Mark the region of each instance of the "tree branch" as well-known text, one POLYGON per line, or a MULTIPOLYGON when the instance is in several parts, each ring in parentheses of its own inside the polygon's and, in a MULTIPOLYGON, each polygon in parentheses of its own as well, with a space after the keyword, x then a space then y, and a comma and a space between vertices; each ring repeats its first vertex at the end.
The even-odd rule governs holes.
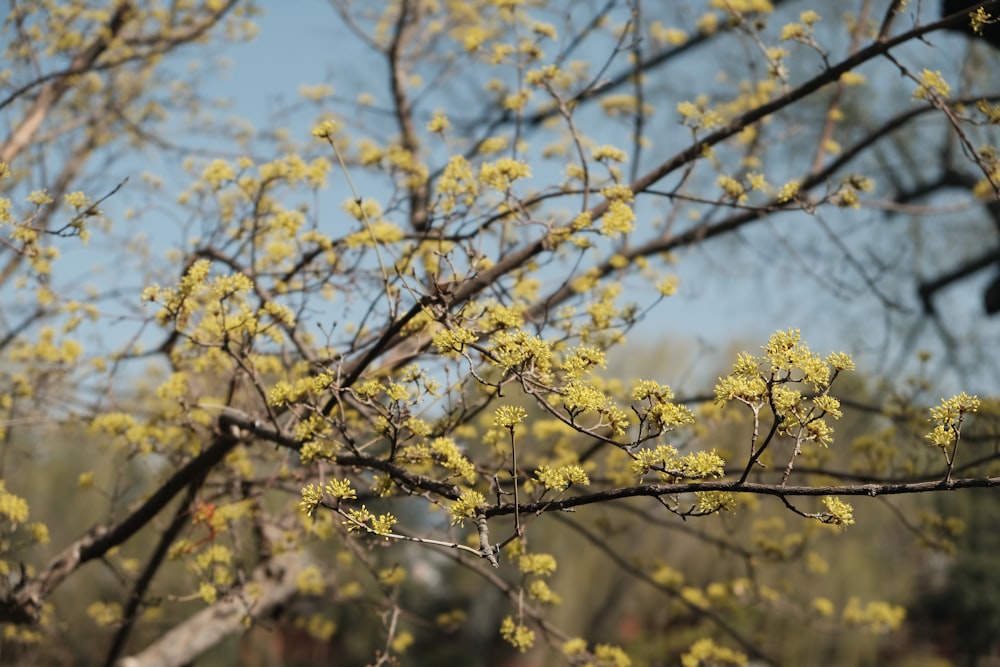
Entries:
POLYGON ((522 513, 540 513, 548 511, 560 511, 587 505, 634 497, 659 497, 686 493, 715 492, 743 493, 781 497, 792 496, 864 496, 871 497, 974 488, 989 488, 1000 487, 1000 477, 988 477, 904 483, 893 483, 854 485, 801 486, 783 486, 779 484, 741 483, 734 481, 713 481, 667 484, 656 484, 620 488, 556 500, 523 504, 517 507, 510 503, 486 509, 487 518, 512 514, 516 511, 522 513))
MULTIPOLYGON (((54 75, 53 80, 42 88, 34 100, 24 118, 0 149, 0 161, 8 164, 29 144, 50 111, 72 85, 73 77, 89 70, 115 37, 120 33, 130 15, 134 10, 130 2, 122 2, 111 17, 106 28, 106 33, 99 36, 87 47, 75 56, 69 68, 54 75)), ((18 91, 0 104, 0 110, 18 96, 18 91)))
POLYGON ((19 624, 29 624, 38 620, 45 600, 62 581, 90 560, 101 557, 114 547, 123 543, 145 526, 183 489, 215 466, 241 441, 228 432, 228 426, 223 415, 219 420, 220 432, 206 449, 178 470, 137 509, 117 525, 110 527, 103 525, 96 526, 50 561, 48 565, 34 577, 19 584, 8 598, 0 600, 0 622, 19 624))
POLYGON ((245 619, 265 617, 297 593, 297 576, 305 567, 302 555, 295 552, 285 552, 257 566, 249 582, 238 592, 207 607, 173 628, 137 654, 121 659, 116 663, 117 667, 180 667, 191 664, 201 655, 227 638, 246 631, 245 619))

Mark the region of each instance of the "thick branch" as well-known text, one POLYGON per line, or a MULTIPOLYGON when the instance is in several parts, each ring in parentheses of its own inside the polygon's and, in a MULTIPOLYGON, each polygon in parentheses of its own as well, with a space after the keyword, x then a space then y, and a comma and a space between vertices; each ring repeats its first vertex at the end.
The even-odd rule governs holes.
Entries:
MULTIPOLYGON (((429 477, 412 472, 388 460, 363 454, 342 454, 335 457, 332 462, 336 465, 383 472, 391 476, 396 482, 413 488, 436 493, 443 497, 454 500, 460 496, 460 490, 455 485, 435 480, 429 477)), ((227 424, 252 434, 256 438, 299 452, 303 443, 286 434, 234 412, 226 415, 227 424)))
MULTIPOLYGON (((949 21, 940 21, 915 28, 889 40, 876 42, 861 50, 790 91, 735 118, 724 127, 709 134, 699 141, 693 143, 630 184, 631 191, 638 194, 648 189, 673 172, 700 157, 706 149, 714 146, 734 136, 748 127, 814 93, 865 63, 889 52, 892 48, 945 26, 949 21)), ((501 259, 496 264, 460 286, 454 297, 454 303, 463 303, 473 297, 503 276, 521 266, 552 246, 550 240, 542 237, 501 259)), ((589 212, 592 220, 596 221, 604 215, 610 204, 607 199, 590 208, 589 212)), ((753 212, 748 214, 748 219, 754 219, 760 214, 753 212)), ((740 224, 734 221, 731 228, 740 224)), ((718 233, 729 229, 719 228, 718 233)))
MULTIPOLYGON (((403 147, 411 154, 413 159, 417 159, 420 147, 412 116, 412 108, 405 90, 404 52, 410 35, 415 24, 410 12, 417 11, 409 0, 403 0, 399 7, 399 15, 395 28, 395 34, 387 54, 391 76, 391 88, 403 147)), ((415 230, 422 231, 428 227, 428 182, 408 185, 411 223, 415 230)))
POLYGON ((866 496, 871 497, 974 488, 989 488, 1000 487, 1000 477, 989 477, 943 481, 939 480, 920 482, 852 485, 808 486, 783 486, 779 484, 741 483, 733 481, 714 481, 668 484, 657 484, 620 488, 556 500, 522 504, 516 507, 510 503, 486 509, 487 518, 512 514, 516 511, 522 513, 539 513, 564 510, 576 507, 634 497, 657 497, 709 491, 778 496, 866 496))
MULTIPOLYGON (((606 81, 600 81, 598 85, 587 86, 582 92, 566 102, 574 108, 580 107, 583 103, 600 99, 608 93, 634 83, 642 75, 646 75, 662 65, 666 64, 688 51, 692 50, 733 29, 737 25, 725 23, 717 32, 710 34, 698 33, 681 45, 668 48, 643 59, 615 75, 606 81)), ((558 108, 547 108, 525 118, 523 122, 526 126, 540 127, 548 120, 558 115, 558 108)), ((774 5, 782 4, 788 0, 773 0, 774 5)), ((605 7, 598 15, 607 12, 605 7)))
MULTIPOLYGON (((118 524, 110 527, 103 525, 92 528, 88 533, 65 549, 57 556, 37 575, 18 586, 8 598, 0 601, 0 622, 26 624, 37 621, 45 600, 62 581, 90 560, 104 556, 110 549, 123 543, 151 521, 179 492, 219 463, 240 441, 227 432, 217 434, 209 447, 178 470, 151 496, 137 509, 118 524)), ((220 428, 227 429, 227 425, 220 418, 220 428)))
POLYGON ((267 616, 277 607, 285 603, 297 593, 297 576, 304 568, 303 556, 294 552, 285 552, 258 566, 247 585, 238 593, 230 596, 200 611, 172 629, 139 653, 119 660, 116 667, 178 667, 194 663, 197 658, 227 638, 245 631, 247 627, 244 621, 248 617, 258 618, 267 616))
MULTIPOLYGON (((798 208, 791 208, 773 202, 751 210, 741 211, 712 225, 693 227, 679 234, 667 234, 617 253, 629 260, 641 257, 651 257, 730 233, 746 225, 751 224, 773 213, 798 211, 798 208)), ((900 113, 891 118, 844 150, 822 169, 811 174, 801 182, 799 190, 803 193, 825 183, 853 160, 881 139, 923 115, 935 111, 935 106, 929 104, 900 113)), ((527 312, 528 319, 539 319, 550 309, 575 295, 575 291, 568 284, 564 284, 545 297, 537 301, 527 312)), ((592 269, 593 275, 600 279, 618 270, 617 264, 609 258, 592 269)), ((953 99, 954 106, 973 104, 982 97, 977 96, 953 99)), ((995 97, 986 97, 990 101, 994 101, 995 97)))
POLYGON ((184 499, 178 506, 171 524, 163 532, 144 569, 136 583, 127 602, 121 624, 116 632, 104 664, 113 665, 123 650, 138 618, 140 609, 148 589, 168 554, 171 547, 181 532, 184 525, 190 521, 190 513, 197 497, 197 493, 205 479, 204 474, 190 485, 184 499))
MULTIPOLYGON (((734 119, 725 127, 692 144, 631 184, 632 191, 638 193, 647 190, 671 173, 698 158, 705 149, 728 139, 749 126, 778 111, 791 105, 839 79, 842 74, 888 52, 891 48, 946 26, 957 18, 950 17, 944 20, 918 27, 889 40, 874 43, 787 93, 734 119)), ((504 256, 492 266, 462 283, 449 298, 450 307, 460 307, 505 276, 552 247, 549 237, 541 237, 504 256)), ((657 239, 629 251, 628 256, 647 256, 728 232, 760 217, 759 211, 749 211, 707 228, 698 228, 675 237, 657 239)), ((402 318, 387 328, 377 343, 362 357, 347 365, 346 374, 351 379, 342 386, 348 386, 378 357, 394 348, 406 339, 400 332, 404 323, 422 308, 423 302, 417 304, 402 318)), ((846 152, 826 168, 807 179, 801 186, 807 190, 827 177, 868 144, 863 144, 854 152, 846 152)), ((540 311, 566 299, 574 292, 566 285, 533 307, 529 313, 532 318, 539 316, 540 311)), ((878 130, 887 132, 925 110, 921 109, 892 120, 878 130)), ((590 208, 591 219, 597 221, 607 210, 609 202, 605 200, 590 208)), ((600 277, 612 270, 610 262, 598 267, 600 277)), ((334 404, 332 400, 323 410, 326 415, 334 404)))
POLYGON ((129 2, 122 2, 111 17, 105 31, 88 46, 75 56, 69 68, 60 76, 44 86, 38 93, 24 118, 0 149, 0 162, 9 163, 31 142, 47 115, 71 86, 75 75, 88 71, 113 40, 121 31, 133 9, 129 2))

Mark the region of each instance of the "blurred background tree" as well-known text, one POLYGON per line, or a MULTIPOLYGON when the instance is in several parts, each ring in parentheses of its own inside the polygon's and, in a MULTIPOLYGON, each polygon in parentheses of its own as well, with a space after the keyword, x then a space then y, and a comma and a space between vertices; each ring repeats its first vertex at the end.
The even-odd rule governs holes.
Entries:
POLYGON ((0 99, 6 134, 0 147, 0 475, 0 662, 5 664, 208 665, 418 664, 467 665, 989 664, 999 651, 993 562, 997 475, 996 322, 1000 171, 995 144, 1000 80, 990 65, 1000 3, 809 2, 752 0, 559 2, 510 0, 293 3, 294 10, 241 0, 149 2, 69 0, 8 5, 0 99))

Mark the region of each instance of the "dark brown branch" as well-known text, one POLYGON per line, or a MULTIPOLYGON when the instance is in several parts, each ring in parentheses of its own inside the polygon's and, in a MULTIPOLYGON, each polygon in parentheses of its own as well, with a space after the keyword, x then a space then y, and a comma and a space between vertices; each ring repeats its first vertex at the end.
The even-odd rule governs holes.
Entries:
MULTIPOLYGON (((693 143, 632 183, 629 187, 638 195, 683 166, 699 158, 705 149, 716 145, 737 134, 747 127, 791 105, 836 81, 845 73, 889 52, 892 48, 943 27, 948 22, 940 21, 915 28, 889 40, 872 44, 788 92, 735 118, 722 128, 693 143)), ((501 259, 493 266, 460 286, 454 297, 455 303, 464 303, 505 275, 521 266, 550 247, 549 238, 540 238, 501 259)), ((760 217, 760 212, 752 211, 705 229, 699 228, 666 240, 658 239, 628 254, 634 256, 660 252, 730 231, 760 217)), ((528 315, 539 316, 538 310, 568 298, 570 291, 568 287, 536 305, 528 315)), ((595 221, 602 217, 611 203, 605 200, 590 208, 591 219, 595 221)), ((812 187, 823 178, 817 173, 802 184, 804 188, 812 187)), ((828 174, 847 157, 843 156, 821 173, 828 174)))
POLYGON ((153 47, 146 51, 111 62, 97 63, 98 58, 106 51, 115 37, 119 36, 136 8, 127 0, 120 3, 105 29, 106 34, 100 36, 74 58, 69 67, 40 76, 14 90, 9 96, 0 102, 0 111, 36 87, 42 86, 24 119, 0 149, 0 159, 9 163, 30 141, 51 109, 74 83, 75 77, 82 73, 111 70, 128 63, 151 58, 164 54, 179 46, 199 39, 236 5, 239 0, 230 0, 208 18, 173 37, 165 39, 159 34, 125 41, 131 47, 140 46, 153 47))
POLYGON ((117 662, 117 667, 179 667, 192 664, 207 651, 229 637, 246 631, 245 619, 266 617, 297 594, 297 576, 304 569, 303 555, 290 550, 258 565, 251 578, 241 590, 209 606, 183 621, 140 652, 117 662))
MULTIPOLYGON (((989 488, 1000 487, 1000 477, 957 479, 947 481, 939 480, 922 482, 851 485, 807 486, 783 486, 779 484, 741 483, 733 481, 714 481, 668 484, 655 484, 632 487, 625 487, 567 498, 535 503, 525 503, 516 508, 520 513, 539 513, 549 511, 559 511, 592 504, 636 497, 660 497, 686 493, 715 492, 743 493, 781 497, 796 496, 865 496, 872 497, 974 488, 989 488)), ((490 508, 486 512, 487 518, 513 514, 515 507, 510 503, 490 508)))
POLYGON ((104 556, 109 550, 123 543, 145 526, 183 489, 218 464, 240 441, 229 431, 230 425, 223 416, 219 421, 220 431, 206 449, 179 469, 137 509, 117 525, 111 526, 99 525, 65 549, 34 577, 18 586, 9 597, 0 601, 0 622, 27 624, 37 621, 46 598, 70 575, 88 561, 104 556))
MULTIPOLYGON (((73 76, 90 70, 96 61, 120 32, 134 9, 129 2, 122 2, 111 17, 105 29, 107 33, 100 36, 75 56, 69 68, 56 74, 39 92, 25 116, 0 149, 0 161, 10 163, 31 141, 49 112, 69 89, 73 81, 73 76)), ((0 104, 0 110, 26 91, 17 91, 0 104)))
MULTIPOLYGON (((668 48, 640 61, 614 76, 609 80, 586 86, 582 92, 567 101, 570 106, 579 107, 583 103, 599 99, 605 94, 632 83, 642 74, 646 74, 667 63, 685 53, 709 42, 714 38, 733 29, 735 25, 723 24, 717 33, 710 34, 698 34, 679 46, 668 48)), ((540 127, 559 112, 555 109, 545 109, 525 118, 522 122, 529 127, 540 127)), ((782 4, 788 0, 774 0, 773 5, 782 4)), ((504 120, 510 120, 508 113, 504 120)))
MULTIPOLYGON (((434 492, 445 498, 453 500, 459 498, 460 490, 455 485, 435 480, 429 477, 414 473, 388 460, 363 454, 344 454, 336 456, 331 462, 339 466, 384 472, 389 475, 398 483, 417 489, 434 492)), ((234 412, 226 414, 225 419, 228 424, 261 440, 273 443, 279 446, 297 451, 301 449, 303 443, 281 432, 234 412)))
MULTIPOLYGON (((402 146, 412 155, 413 159, 417 159, 420 148, 413 122, 411 105, 405 91, 405 77, 403 55, 409 36, 414 26, 411 12, 416 11, 411 0, 403 0, 399 6, 399 15, 396 23, 394 36, 387 54, 391 76, 390 83, 398 125, 400 129, 402 146)), ((417 232, 426 230, 428 222, 429 183, 409 184, 410 223, 417 232)))
MULTIPOLYGON (((648 257, 657 255, 732 232, 744 226, 763 219, 765 215, 785 211, 797 211, 798 209, 772 203, 739 213, 709 226, 698 226, 676 235, 668 234, 631 248, 620 254, 630 260, 640 257, 648 257)), ((814 173, 802 181, 799 191, 806 192, 824 183, 881 138, 890 134, 921 115, 935 111, 935 107, 929 105, 905 111, 890 119, 843 151, 822 170, 814 173)), ((575 292, 567 286, 562 286, 538 301, 528 312, 528 318, 538 318, 547 310, 573 296, 575 292)), ((602 278, 617 270, 610 258, 592 269, 597 278, 602 278)), ((982 97, 970 97, 952 100, 953 105, 973 104, 982 97)))
POLYGON ((205 479, 204 474, 191 483, 183 501, 178 507, 171 524, 163 532, 147 564, 136 583, 125 606, 121 624, 117 630, 104 662, 106 667, 111 667, 121 654, 136 622, 146 593, 152 581, 184 526, 190 521, 190 512, 198 493, 205 479))
POLYGON ((931 315, 937 312, 932 298, 937 292, 951 284, 992 266, 996 266, 1000 261, 1000 249, 994 249, 975 257, 967 260, 960 265, 930 281, 921 283, 918 288, 918 292, 925 314, 931 315))

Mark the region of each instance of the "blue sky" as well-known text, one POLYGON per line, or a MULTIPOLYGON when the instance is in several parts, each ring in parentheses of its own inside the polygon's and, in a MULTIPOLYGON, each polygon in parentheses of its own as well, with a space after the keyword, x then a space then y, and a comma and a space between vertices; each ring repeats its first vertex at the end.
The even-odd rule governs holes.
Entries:
MULTIPOLYGON (((737 238, 695 246, 678 253, 679 262, 674 269, 681 281, 680 294, 661 303, 631 336, 647 345, 663 340, 699 341, 720 352, 720 358, 705 357, 706 375, 718 372, 728 361, 732 341, 741 341, 753 348, 763 343, 772 331, 796 326, 816 351, 845 350, 858 353, 862 367, 883 368, 898 355, 898 341, 885 348, 886 312, 880 303, 863 292, 849 290, 837 297, 822 293, 822 281, 809 276, 808 260, 785 259, 793 272, 772 270, 772 253, 783 254, 785 239, 808 233, 822 239, 802 215, 791 214, 749 228, 737 238)), ((262 2, 266 13, 259 18, 260 34, 251 44, 214 46, 212 54, 232 63, 215 78, 211 94, 232 98, 231 113, 251 121, 258 128, 268 127, 275 109, 298 100, 299 86, 330 82, 338 94, 350 100, 364 89, 374 93, 377 101, 385 101, 385 69, 346 29, 329 3, 318 0, 287 0, 281 3, 262 2)), ((991 276, 984 274, 957 287, 941 302, 949 324, 970 323, 985 339, 995 339, 1000 323, 979 316, 978 294, 991 276)), ((704 82, 714 85, 718 63, 712 50, 684 60, 693 66, 673 71, 677 78, 663 85, 664 91, 679 90, 704 82)), ((154 239, 158 248, 178 241, 177 228, 170 216, 146 215, 129 233, 144 234, 154 239)), ((178 174, 177 165, 143 156, 143 162, 122 161, 117 170, 135 179, 137 170, 147 170, 167 176, 167 189, 181 187, 187 182, 178 174)), ((350 196, 341 174, 334 169, 321 204, 327 215, 337 219, 340 204, 350 196)), ((940 60, 943 54, 950 65, 956 64, 955 48, 965 48, 954 38, 942 37, 934 41, 945 46, 934 51, 918 45, 912 52, 915 59, 940 60)), ((664 145, 645 151, 646 167, 670 152, 673 134, 677 146, 686 140, 679 126, 660 124, 664 145)), ((307 110, 287 119, 286 126, 299 137, 308 137, 315 111, 307 110)), ((894 237, 883 231, 872 231, 869 242, 858 245, 859 254, 894 237)), ((863 212, 848 224, 881 226, 877 213, 863 212)), ((73 257, 91 262, 102 242, 96 238, 88 252, 73 251, 73 257)), ((535 181, 542 184, 558 178, 558 172, 535 168, 535 181)), ((900 85, 882 62, 873 74, 887 77, 887 86, 900 85)), ((432 95, 425 100, 424 111, 448 106, 448 99, 435 100, 432 95)), ((995 373, 987 368, 973 383, 984 386, 995 381, 995 373)), ((858 279, 845 262, 838 264, 845 280, 856 285, 858 279)), ((940 344, 935 335, 925 336, 925 344, 915 345, 915 350, 940 344)), ((672 109, 677 100, 665 99, 656 102, 672 109)), ((943 383, 956 386, 964 378, 949 377, 943 383)), ((815 66, 806 59, 796 64, 807 69, 815 66)), ((379 197, 379 192, 361 192, 365 196, 379 197)), ((208 60, 201 67, 213 67, 208 60)))
MULTIPOLYGON (((356 90, 365 82, 364 62, 368 62, 378 83, 387 76, 382 63, 372 59, 351 33, 345 29, 328 4, 314 0, 291 0, 286 7, 276 11, 271 8, 260 22, 262 32, 253 43, 234 51, 231 70, 225 77, 225 90, 240 102, 235 107, 240 113, 262 124, 267 122, 266 112, 278 90, 287 101, 297 97, 299 86, 331 81, 337 92, 356 90)), ((799 326, 808 340, 810 332, 818 337, 821 331, 793 321, 792 316, 766 322, 751 304, 752 299, 723 299, 734 295, 734 287, 741 287, 748 297, 753 291, 753 286, 743 280, 735 286, 731 276, 716 280, 698 280, 698 274, 710 275, 721 259, 712 257, 711 248, 693 252, 678 269, 684 289, 676 299, 663 301, 633 335, 645 341, 655 340, 666 329, 669 337, 681 339, 702 338, 713 345, 726 346, 734 336, 762 343, 774 329, 799 326), (719 309, 719 302, 732 300, 726 309, 719 309), (703 265, 691 271, 688 265, 703 265)), ((338 205, 347 195, 339 181, 340 174, 335 172, 330 180, 330 199, 338 205)), ((544 176, 536 170, 534 182, 544 181, 544 176)), ((439 105, 447 108, 447 100, 439 105)))

